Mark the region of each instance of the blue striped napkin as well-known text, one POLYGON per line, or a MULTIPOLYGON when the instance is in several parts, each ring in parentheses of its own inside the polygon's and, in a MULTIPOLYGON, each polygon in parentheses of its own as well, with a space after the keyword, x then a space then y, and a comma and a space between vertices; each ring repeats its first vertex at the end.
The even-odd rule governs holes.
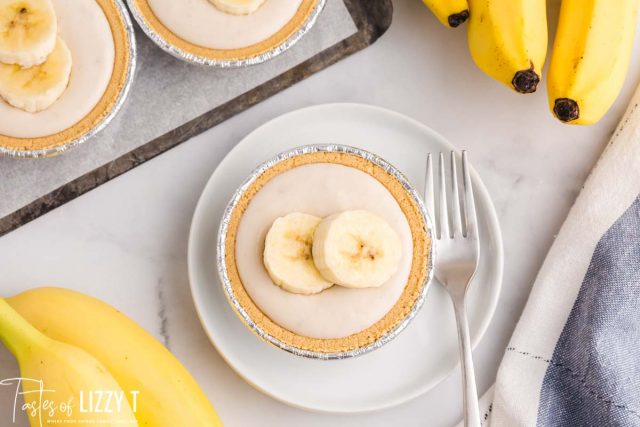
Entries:
POLYGON ((480 401, 485 413, 483 426, 640 426, 640 92, 639 88, 611 141, 593 170, 561 229, 537 277, 530 296, 501 362, 495 384, 480 401))

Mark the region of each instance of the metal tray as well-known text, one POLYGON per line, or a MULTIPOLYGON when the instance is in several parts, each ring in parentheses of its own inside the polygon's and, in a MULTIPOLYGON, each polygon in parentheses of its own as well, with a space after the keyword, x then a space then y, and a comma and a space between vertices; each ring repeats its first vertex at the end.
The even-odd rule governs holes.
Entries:
MULTIPOLYGON (((0 236, 14 230, 40 216, 159 155, 260 102, 358 51, 362 50, 374 43, 388 28, 391 24, 393 8, 390 0, 343 0, 346 7, 357 29, 355 33, 284 72, 205 113, 178 126, 162 135, 158 136, 86 173, 69 181, 23 206, 13 210, 0 219, 0 236)), ((0 203, 7 202, 0 196, 0 203)), ((26 161, 19 159, 12 159, 12 161, 26 161)), ((115 136, 119 136, 117 128, 115 136)))

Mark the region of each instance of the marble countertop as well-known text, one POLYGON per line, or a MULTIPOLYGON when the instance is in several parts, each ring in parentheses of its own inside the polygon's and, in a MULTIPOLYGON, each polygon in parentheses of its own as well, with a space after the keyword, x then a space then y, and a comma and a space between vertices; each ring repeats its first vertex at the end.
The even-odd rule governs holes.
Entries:
MULTIPOLYGON (((561 124, 551 117, 544 89, 531 96, 519 96, 496 83, 477 70, 467 51, 465 29, 449 30, 441 27, 419 0, 395 0, 394 21, 389 31, 374 45, 112 181, 0 239, 0 293, 10 295, 38 285, 53 284, 80 290, 112 303, 164 342, 195 376, 228 426, 319 426, 323 425, 344 426, 452 426, 461 416, 460 376, 458 371, 432 391, 402 406, 376 413, 344 416, 310 413, 281 404, 253 389, 234 373, 219 356, 203 332, 192 304, 187 275, 187 236, 194 207, 204 184, 222 158, 242 137, 266 121, 294 109, 327 102, 358 102, 378 105, 398 111, 427 124, 461 148, 468 149, 493 198, 502 227, 506 255, 503 290, 495 316, 487 334, 474 353, 479 390, 483 393, 492 383, 503 352, 527 298, 532 282, 560 225, 623 112, 640 77, 638 48, 622 95, 606 117, 595 127, 574 127, 561 124)), ((17 375, 17 365, 4 347, 0 351, 0 378, 17 375)), ((0 391, 0 409, 14 396, 0 391)), ((554 0, 550 13, 553 28, 558 3, 554 0)), ((18 420, 16 426, 27 426, 26 420, 18 420)))

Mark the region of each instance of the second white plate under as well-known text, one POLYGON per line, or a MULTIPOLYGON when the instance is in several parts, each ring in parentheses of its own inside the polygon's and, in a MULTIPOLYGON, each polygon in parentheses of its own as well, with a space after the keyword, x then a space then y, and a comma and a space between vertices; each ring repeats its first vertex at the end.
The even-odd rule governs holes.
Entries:
MULTIPOLYGON (((377 107, 354 104, 327 104, 302 109, 281 116, 263 125, 244 138, 218 166, 205 188, 195 211, 189 240, 189 270, 192 292, 198 314, 209 337, 227 363, 244 379, 262 392, 291 405, 311 410, 342 413, 378 410, 405 402, 424 393, 442 381, 458 366, 458 349, 454 316, 448 294, 435 282, 419 314, 399 337, 380 349, 360 357, 345 360, 325 361, 300 358, 268 345, 252 334, 235 315, 225 299, 216 270, 216 239, 220 218, 233 192, 257 165, 281 152, 298 146, 319 143, 332 143, 350 145, 378 154, 398 168, 422 194, 427 153, 447 152, 455 148, 434 131, 414 120, 394 112, 377 107)), ((479 342, 487 328, 495 310, 502 282, 503 254, 501 234, 495 211, 488 194, 477 173, 471 171, 476 198, 481 240, 480 266, 471 288, 467 304, 473 345, 479 342)))

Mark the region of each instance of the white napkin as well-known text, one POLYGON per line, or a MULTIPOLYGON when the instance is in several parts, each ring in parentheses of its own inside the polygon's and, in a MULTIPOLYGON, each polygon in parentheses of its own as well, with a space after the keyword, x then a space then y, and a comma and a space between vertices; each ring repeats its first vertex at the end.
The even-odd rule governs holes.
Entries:
POLYGON ((583 426, 640 425, 640 97, 639 88, 612 139, 588 179, 549 252, 536 280, 525 308, 503 357, 495 384, 481 400, 484 426, 583 426))

